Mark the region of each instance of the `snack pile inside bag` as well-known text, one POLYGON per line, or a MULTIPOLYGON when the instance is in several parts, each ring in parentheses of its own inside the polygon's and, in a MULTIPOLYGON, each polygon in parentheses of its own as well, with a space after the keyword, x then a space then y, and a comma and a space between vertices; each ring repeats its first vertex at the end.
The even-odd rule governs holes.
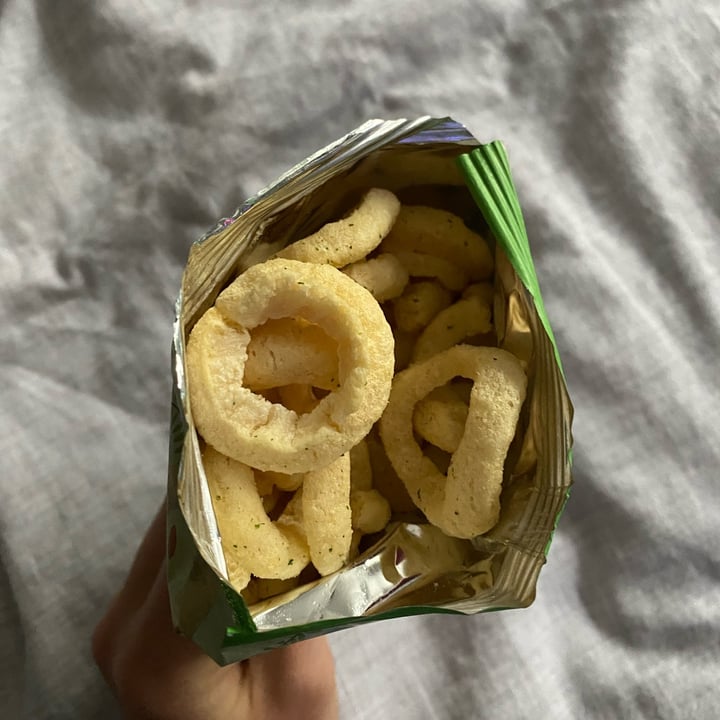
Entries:
POLYGON ((504 463, 525 397, 527 378, 519 358, 497 347, 492 315, 493 259, 486 240, 451 212, 425 205, 403 205, 391 191, 371 188, 350 213, 244 271, 218 297, 193 328, 187 344, 188 385, 195 424, 205 443, 202 456, 232 586, 251 602, 293 587, 301 578, 334 573, 356 557, 364 536, 382 532, 394 514, 421 511, 430 523, 452 537, 473 538, 491 529, 498 520, 504 463))
MULTIPOLYGON (((365 169, 303 190, 262 216, 262 198, 246 211, 242 251, 230 241, 241 222, 205 239, 198 247, 207 255, 186 271, 182 377, 182 404, 192 432, 184 432, 177 498, 196 553, 183 572, 171 569, 171 598, 176 625, 223 662, 344 625, 344 621, 432 611, 474 612, 529 604, 556 518, 569 488, 569 475, 538 464, 540 452, 556 450, 558 467, 569 468, 569 412, 549 326, 504 252, 491 211, 482 213, 456 162, 462 148, 443 142, 438 153, 404 149, 365 158, 365 169), (250 644, 255 650, 228 654, 217 647, 250 644), (538 420, 551 423, 546 438, 532 431, 538 420), (197 286, 217 289, 194 294, 186 280, 194 275, 197 286), (544 481, 550 502, 539 492, 544 481)), ((277 197, 293 185, 285 179, 278 184, 277 197)))

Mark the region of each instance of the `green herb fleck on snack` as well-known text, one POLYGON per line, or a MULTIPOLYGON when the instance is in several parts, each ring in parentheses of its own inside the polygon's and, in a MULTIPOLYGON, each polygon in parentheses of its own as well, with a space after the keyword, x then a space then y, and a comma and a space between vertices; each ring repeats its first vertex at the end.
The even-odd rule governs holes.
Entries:
POLYGON ((258 523, 254 525, 255 529, 257 529, 261 527, 261 526, 265 524, 265 523, 260 522, 262 523, 258 523))
POLYGON ((292 559, 291 557, 288 561, 288 566, 292 565, 294 561, 293 557, 292 559))

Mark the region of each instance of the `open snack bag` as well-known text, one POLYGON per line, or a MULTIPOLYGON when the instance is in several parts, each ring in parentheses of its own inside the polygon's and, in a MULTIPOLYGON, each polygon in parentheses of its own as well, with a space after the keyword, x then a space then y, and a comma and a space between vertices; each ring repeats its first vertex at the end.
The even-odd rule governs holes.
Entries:
POLYGON ((220 223, 191 248, 176 309, 172 367, 174 380, 168 491, 168 579, 174 625, 220 664, 235 662, 276 647, 364 622, 428 612, 472 613, 529 606, 570 486, 571 408, 553 335, 544 308, 505 151, 498 142, 482 146, 455 120, 370 121, 304 161, 220 223))

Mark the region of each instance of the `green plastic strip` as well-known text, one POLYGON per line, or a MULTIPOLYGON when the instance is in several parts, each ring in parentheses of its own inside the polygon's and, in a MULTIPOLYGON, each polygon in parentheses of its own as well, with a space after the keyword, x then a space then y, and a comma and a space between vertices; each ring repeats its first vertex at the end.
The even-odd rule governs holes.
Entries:
POLYGON ((562 373, 562 365, 553 333, 545 309, 531 253, 525 225, 518 198, 511 174, 507 154, 502 142, 494 141, 458 157, 457 161, 469 189, 496 239, 503 248, 523 283, 532 296, 540 319, 553 347, 558 366, 562 373))

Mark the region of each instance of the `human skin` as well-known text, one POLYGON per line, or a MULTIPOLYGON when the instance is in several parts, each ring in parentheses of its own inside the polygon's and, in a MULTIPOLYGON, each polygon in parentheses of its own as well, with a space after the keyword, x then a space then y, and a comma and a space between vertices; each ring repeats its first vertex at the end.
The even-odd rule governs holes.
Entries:
POLYGON ((174 630, 171 619, 166 578, 165 525, 165 507, 164 502, 141 543, 127 578, 94 632, 92 640, 93 657, 102 674, 118 699, 126 720, 228 720, 338 720, 338 709, 333 658, 326 638, 318 638, 291 645, 227 667, 220 667, 194 644, 174 630))

